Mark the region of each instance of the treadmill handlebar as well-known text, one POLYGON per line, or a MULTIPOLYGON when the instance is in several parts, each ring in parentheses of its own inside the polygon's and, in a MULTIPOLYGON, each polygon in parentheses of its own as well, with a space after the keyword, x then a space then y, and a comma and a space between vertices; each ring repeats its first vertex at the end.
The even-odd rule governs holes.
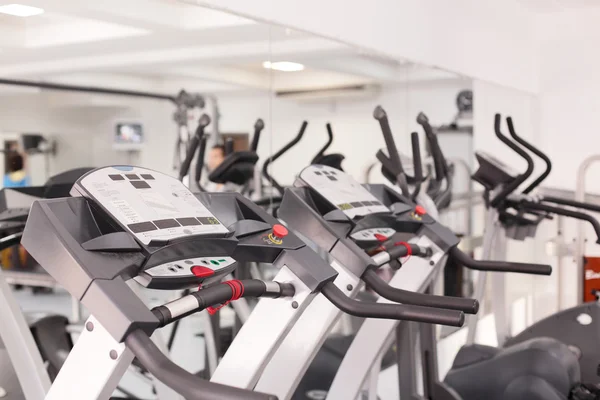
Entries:
POLYGON ((180 394, 188 400, 210 400, 214 399, 233 400, 277 400, 276 396, 228 386, 215 383, 200 379, 196 376, 180 367, 163 354, 145 332, 139 329, 131 332, 125 339, 125 344, 143 366, 153 375, 162 382, 180 394))
POLYGON ((210 124, 211 120, 207 114, 203 114, 200 118, 198 124, 194 137, 191 140, 186 153, 186 157, 183 162, 180 169, 179 178, 181 181, 187 175, 196 150, 201 140, 204 135, 204 129, 210 124))
POLYGON ((500 261, 479 260, 475 260, 465 253, 456 247, 453 247, 449 253, 457 262, 467 268, 475 270, 499 272, 509 272, 530 274, 537 275, 551 275, 552 271, 552 267, 546 264, 524 263, 500 261))
POLYGON ((293 297, 295 293, 295 289, 293 285, 289 283, 282 283, 271 281, 268 282, 254 279, 247 280, 231 280, 190 293, 182 297, 163 305, 155 307, 151 310, 159 321, 159 327, 163 327, 180 319, 195 313, 200 312, 207 308, 215 305, 219 306, 243 297, 253 297, 257 298, 262 297, 276 298, 285 297, 293 297))
POLYGON ((332 282, 328 282, 321 289, 322 294, 333 304, 342 311, 350 315, 367 318, 402 320, 461 327, 464 324, 465 316, 463 312, 454 310, 425 307, 413 305, 387 304, 357 301, 348 297, 332 282))
POLYGON ((431 295, 404 290, 390 286, 387 282, 380 278, 374 270, 367 269, 361 278, 367 284, 376 292, 381 296, 391 301, 405 304, 461 311, 468 314, 477 314, 479 307, 479 302, 474 299, 455 297, 431 295))
POLYGON ((410 255, 414 255, 420 257, 428 257, 432 255, 432 250, 428 247, 420 246, 415 244, 403 243, 389 248, 385 250, 371 256, 372 259, 377 267, 381 266, 393 260, 410 255))

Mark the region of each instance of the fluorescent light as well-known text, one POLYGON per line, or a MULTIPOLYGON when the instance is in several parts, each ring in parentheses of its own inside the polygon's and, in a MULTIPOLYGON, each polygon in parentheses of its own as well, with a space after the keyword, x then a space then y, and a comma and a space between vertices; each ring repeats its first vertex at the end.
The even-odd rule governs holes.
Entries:
POLYGON ((44 10, 40 8, 36 7, 18 4, 10 4, 6 5, 0 6, 0 13, 2 13, 14 16, 22 17, 26 17, 38 15, 43 14, 44 10))
POLYGON ((304 65, 299 63, 284 61, 274 62, 266 61, 262 64, 264 68, 269 69, 280 71, 288 72, 292 72, 301 71, 305 69, 304 65))

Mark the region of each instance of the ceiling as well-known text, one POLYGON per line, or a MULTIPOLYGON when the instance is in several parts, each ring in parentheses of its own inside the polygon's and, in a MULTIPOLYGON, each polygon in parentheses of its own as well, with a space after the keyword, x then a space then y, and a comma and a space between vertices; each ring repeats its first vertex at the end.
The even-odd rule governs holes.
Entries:
POLYGON ((530 11, 538 13, 559 12, 569 10, 593 7, 600 7, 600 1, 596 0, 518 0, 519 3, 530 11))
POLYGON ((212 92, 267 90, 271 88, 281 91, 316 89, 367 84, 401 84, 407 81, 424 81, 457 79, 453 74, 404 62, 397 62, 335 42, 279 27, 273 27, 243 18, 173 0, 111 0, 93 1, 71 0, 0 0, 0 5, 15 3, 44 8, 45 14, 23 18, 0 14, 0 77, 61 82, 66 83, 174 92, 182 88, 191 91, 212 92), (277 72, 264 69, 261 64, 266 60, 299 62, 307 67, 299 72, 277 72))

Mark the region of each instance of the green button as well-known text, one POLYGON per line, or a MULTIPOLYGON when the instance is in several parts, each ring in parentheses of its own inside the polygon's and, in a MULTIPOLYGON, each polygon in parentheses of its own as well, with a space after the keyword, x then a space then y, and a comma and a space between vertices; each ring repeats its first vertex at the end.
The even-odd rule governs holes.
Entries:
POLYGON ((211 260, 210 262, 214 265, 219 265, 219 262, 215 260, 211 260))
POLYGON ((220 262, 226 262, 226 259, 219 259, 221 260, 217 260, 220 262))

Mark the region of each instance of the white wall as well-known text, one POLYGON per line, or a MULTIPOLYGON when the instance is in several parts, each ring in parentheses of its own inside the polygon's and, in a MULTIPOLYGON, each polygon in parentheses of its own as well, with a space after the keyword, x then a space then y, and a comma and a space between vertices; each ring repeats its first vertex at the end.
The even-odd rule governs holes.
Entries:
POLYGON ((534 28, 531 15, 524 10, 516 0, 495 1, 465 0, 442 1, 438 0, 373 0, 369 2, 338 0, 292 0, 284 1, 260 0, 182 0, 236 13, 256 19, 298 29, 376 51, 396 59, 407 59, 462 74, 471 77, 531 92, 537 92, 537 67, 534 28))

